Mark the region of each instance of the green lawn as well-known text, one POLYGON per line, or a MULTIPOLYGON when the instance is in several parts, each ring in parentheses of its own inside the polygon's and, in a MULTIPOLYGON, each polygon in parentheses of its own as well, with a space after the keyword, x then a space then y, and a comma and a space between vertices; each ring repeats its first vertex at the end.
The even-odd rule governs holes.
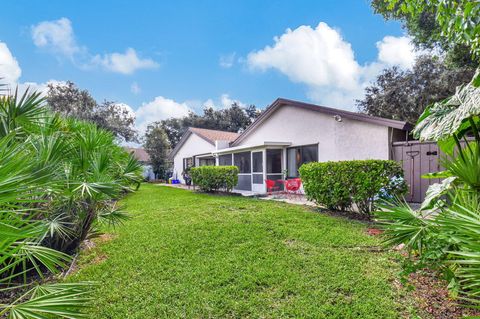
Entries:
POLYGON ((307 208, 276 202, 230 196, 218 196, 194 193, 178 189, 147 184, 123 201, 133 218, 117 229, 112 239, 98 241, 96 248, 83 252, 80 259, 80 268, 71 280, 91 280, 99 282, 91 318, 99 319, 112 318, 324 318, 397 318, 406 310, 399 302, 400 297, 392 282, 395 277, 396 267, 390 254, 369 251, 366 246, 379 245, 378 239, 365 234, 366 226, 360 223, 323 215, 307 208))

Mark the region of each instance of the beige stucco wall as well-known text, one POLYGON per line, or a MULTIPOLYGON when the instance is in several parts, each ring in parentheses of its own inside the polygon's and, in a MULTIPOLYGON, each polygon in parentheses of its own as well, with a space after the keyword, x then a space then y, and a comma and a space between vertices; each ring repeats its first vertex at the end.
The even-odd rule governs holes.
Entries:
POLYGON ((177 178, 183 183, 184 183, 183 177, 181 176, 183 169, 183 158, 192 157, 192 156, 206 153, 211 152, 215 150, 215 146, 209 143, 203 139, 196 135, 192 133, 187 139, 175 156, 174 158, 173 177, 176 173, 177 178))
POLYGON ((338 122, 330 115, 290 106, 282 106, 267 119, 250 133, 239 145, 254 145, 261 144, 266 141, 271 142, 291 142, 293 146, 319 143, 319 161, 330 161, 360 159, 389 159, 389 148, 388 127, 349 119, 343 117, 342 122, 338 122))

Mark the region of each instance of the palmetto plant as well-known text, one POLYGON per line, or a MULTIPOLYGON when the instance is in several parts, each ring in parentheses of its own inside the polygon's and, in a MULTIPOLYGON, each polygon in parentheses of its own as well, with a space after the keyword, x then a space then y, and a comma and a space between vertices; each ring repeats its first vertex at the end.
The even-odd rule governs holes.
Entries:
POLYGON ((81 318, 90 298, 88 293, 93 283, 54 283, 38 284, 39 280, 57 273, 71 262, 70 253, 75 252, 97 223, 117 224, 127 217, 115 202, 119 195, 138 186, 141 179, 141 167, 135 159, 116 144, 112 134, 98 128, 93 124, 59 117, 46 111, 43 98, 37 93, 26 92, 20 96, 16 93, 12 96, 0 96, 0 302, 7 293, 17 297, 5 304, 0 304, 0 317, 17 318, 81 318))
POLYGON ((86 288, 92 284, 86 283, 75 285, 54 284, 44 285, 35 285, 28 279, 34 273, 38 276, 43 277, 45 272, 56 273, 70 261, 70 256, 42 245, 42 241, 48 230, 47 224, 41 220, 42 190, 49 186, 50 171, 43 167, 38 168, 35 163, 28 157, 28 149, 24 143, 16 143, 13 137, 9 136, 0 140, 0 288, 0 294, 17 290, 27 290, 9 304, 0 305, 0 317, 7 314, 12 318, 50 318, 51 314, 66 318, 77 318, 76 312, 87 305, 88 298, 86 288))
POLYGON ((445 171, 430 176, 436 178, 441 177, 445 178, 441 183, 430 186, 425 200, 418 213, 404 205, 385 206, 383 211, 378 213, 377 217, 385 226, 388 244, 405 244, 410 253, 416 254, 421 261, 444 271, 450 279, 450 287, 454 287, 459 292, 461 297, 473 302, 480 302, 480 211, 480 95, 479 70, 471 83, 458 88, 455 95, 426 109, 413 132, 420 140, 437 140, 439 147, 448 155, 441 161, 445 171))

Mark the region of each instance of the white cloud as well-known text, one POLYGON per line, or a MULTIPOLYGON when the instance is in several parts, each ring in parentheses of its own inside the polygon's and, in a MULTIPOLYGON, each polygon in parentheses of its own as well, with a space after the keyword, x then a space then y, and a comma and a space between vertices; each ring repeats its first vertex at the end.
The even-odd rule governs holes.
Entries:
POLYGON ((156 68, 160 65, 152 60, 147 58, 145 59, 139 58, 136 52, 133 48, 127 48, 126 53, 111 53, 103 55, 104 56, 97 55, 93 57, 92 62, 93 64, 97 64, 110 71, 125 74, 131 74, 136 71, 142 69, 151 69, 156 68))
POLYGON ((212 108, 214 108, 215 110, 216 107, 214 102, 213 99, 208 99, 204 102, 203 103, 203 107, 212 108))
POLYGON ((293 30, 289 29, 282 35, 274 38, 274 44, 257 51, 251 52, 247 57, 246 62, 250 69, 265 71, 271 69, 277 70, 288 77, 293 82, 306 84, 308 97, 315 102, 322 104, 341 108, 352 109, 356 100, 363 96, 365 88, 383 68, 394 65, 398 65, 403 68, 411 68, 417 55, 408 37, 399 37, 387 36, 377 43, 378 55, 377 60, 361 65, 355 58, 354 52, 350 44, 341 36, 340 32, 321 21, 316 28, 303 25, 293 30))
POLYGON ((228 108, 235 103, 240 106, 243 107, 247 106, 246 105, 240 101, 235 99, 230 98, 229 94, 222 94, 220 100, 222 109, 223 108, 228 108))
POLYGON ((219 96, 219 97, 214 99, 210 98, 204 101, 198 100, 191 100, 185 102, 189 107, 192 111, 201 112, 205 108, 212 108, 217 110, 220 109, 232 107, 230 106, 235 103, 244 108, 246 104, 236 99, 231 98, 229 94, 225 93, 219 96))
POLYGON ((133 82, 131 85, 130 89, 132 93, 136 95, 140 93, 141 92, 141 88, 140 87, 137 83, 138 82, 133 82))
POLYGON ((325 23, 321 22, 315 29, 309 26, 301 26, 294 30, 288 29, 283 35, 274 38, 275 44, 258 51, 250 53, 247 58, 248 65, 255 69, 266 70, 270 68, 276 69, 288 76, 294 82, 306 83, 311 86, 325 86, 330 85, 347 89, 355 87, 360 71, 360 67, 354 58, 354 54, 350 44, 343 39, 337 30, 332 29, 325 23))
POLYGON ((397 65, 405 69, 409 69, 414 65, 415 59, 418 54, 415 50, 410 38, 405 36, 399 37, 389 36, 385 36, 382 40, 376 43, 378 51, 378 58, 379 62, 390 66, 397 65))
POLYGON ((16 82, 20 77, 22 72, 18 62, 16 58, 12 54, 9 49, 6 43, 0 41, 0 78, 2 78, 1 82, 8 84, 12 84, 16 82))
POLYGON ((62 18, 61 19, 52 21, 43 21, 31 28, 33 42, 37 47, 46 48, 71 58, 76 54, 83 50, 77 43, 76 43, 70 19, 62 18))
POLYGON ((135 113, 136 115, 136 127, 141 133, 145 132, 148 125, 153 122, 162 120, 173 117, 182 117, 188 114, 189 111, 191 110, 186 103, 179 103, 171 99, 166 98, 161 96, 157 96, 154 100, 143 104, 139 107, 135 113))
POLYGON ((135 112, 136 122, 136 127, 142 135, 146 130, 147 126, 153 122, 171 118, 180 118, 187 115, 190 112, 202 113, 203 107, 211 107, 215 109, 228 108, 235 102, 242 107, 246 106, 246 104, 238 100, 232 98, 227 94, 223 94, 217 99, 208 99, 203 102, 200 100, 189 100, 181 103, 171 99, 160 96, 155 97, 154 100, 147 103, 143 103, 135 112))
POLYGON ((34 43, 37 47, 49 50, 58 55, 69 58, 74 64, 84 69, 87 69, 98 66, 109 71, 124 74, 131 74, 140 69, 152 69, 156 68, 160 65, 153 60, 148 58, 140 58, 134 48, 127 48, 125 53, 114 52, 101 55, 89 53, 87 48, 79 45, 76 41, 71 21, 67 18, 62 18, 58 20, 44 21, 31 27, 32 38, 34 43))
POLYGON ((223 68, 231 68, 235 62, 236 52, 231 53, 226 55, 221 55, 219 59, 219 65, 223 68))
POLYGON ((54 80, 53 79, 43 83, 31 82, 21 82, 19 81, 22 71, 20 66, 17 60, 13 55, 9 49, 6 43, 0 41, 0 83, 7 84, 10 92, 13 93, 16 88, 18 88, 18 94, 21 95, 28 89, 31 92, 36 91, 42 93, 44 96, 47 92, 48 84, 53 83, 58 84, 65 83, 65 82, 54 80))
POLYGON ((27 89, 31 92, 38 92, 42 94, 42 96, 46 96, 48 92, 48 86, 49 84, 60 85, 66 84, 67 83, 63 81, 59 81, 51 79, 51 80, 42 83, 32 82, 27 82, 17 83, 19 95, 23 94, 27 89))

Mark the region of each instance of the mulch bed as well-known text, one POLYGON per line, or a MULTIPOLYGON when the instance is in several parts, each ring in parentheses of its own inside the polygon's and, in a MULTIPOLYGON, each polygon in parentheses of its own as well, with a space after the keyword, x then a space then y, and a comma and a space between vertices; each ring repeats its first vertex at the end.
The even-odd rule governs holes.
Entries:
POLYGON ((320 207, 314 207, 313 209, 318 212, 326 214, 335 217, 340 217, 349 219, 373 224, 371 216, 350 211, 348 211, 332 210, 320 207))
MULTIPOLYGON (((419 312, 421 318, 450 319, 469 317, 476 317, 480 318, 480 310, 470 308, 460 300, 456 300, 451 297, 447 288, 448 283, 444 280, 440 279, 436 273, 427 269, 422 270, 408 275, 408 285, 413 288, 411 293, 414 300, 414 305, 419 312)), ((383 231, 373 227, 366 230, 367 234, 374 236, 382 235, 383 231)), ((402 250, 403 247, 398 247, 397 250, 402 250)))
POLYGON ((414 287, 412 294, 415 301, 415 305, 419 312, 421 318, 452 319, 461 318, 471 316, 480 316, 480 311, 472 308, 467 308, 466 305, 462 305, 461 302, 450 297, 447 287, 447 282, 438 278, 437 274, 435 272, 427 270, 423 270, 410 274, 408 278, 408 284, 414 287))

